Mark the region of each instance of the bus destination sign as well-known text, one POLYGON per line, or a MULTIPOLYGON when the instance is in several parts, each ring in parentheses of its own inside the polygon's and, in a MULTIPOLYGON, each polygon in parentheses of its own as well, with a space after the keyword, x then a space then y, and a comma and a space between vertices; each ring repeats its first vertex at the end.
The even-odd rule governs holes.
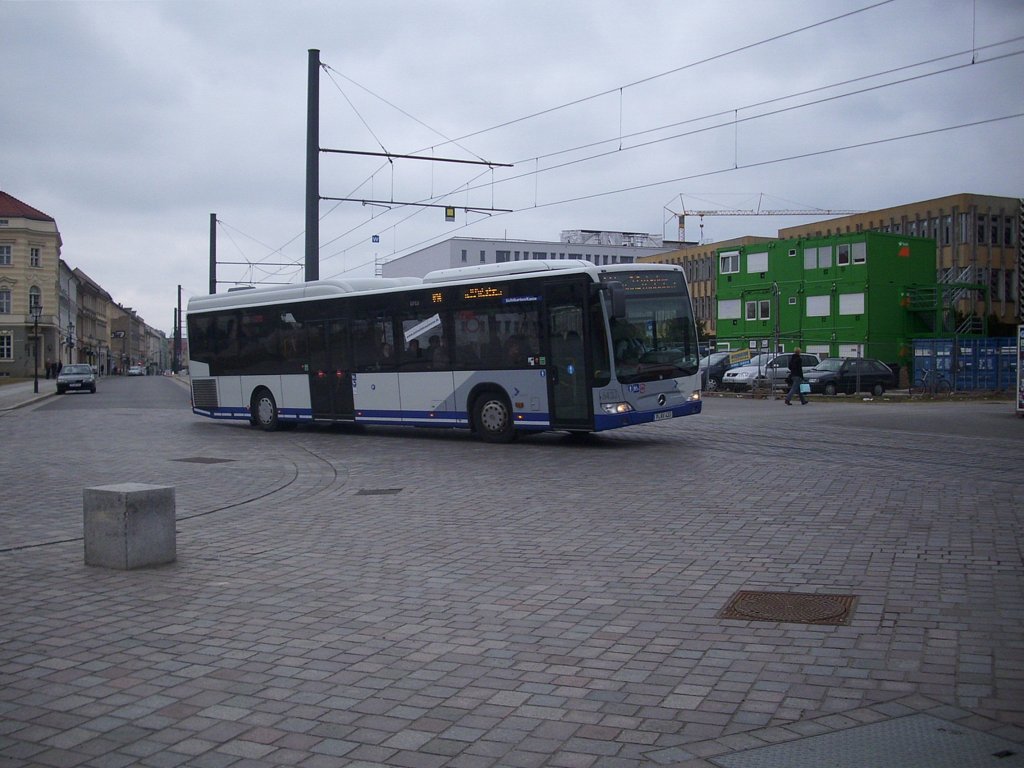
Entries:
POLYGON ((493 298, 499 298, 504 296, 504 291, 501 287, 493 286, 475 286, 469 288, 464 292, 463 297, 466 300, 471 300, 493 298))
POLYGON ((624 272, 606 273, 601 276, 603 282, 621 282, 626 292, 659 293, 666 292, 676 293, 685 291, 682 273, 672 271, 660 272, 650 271, 640 271, 629 273, 624 272))

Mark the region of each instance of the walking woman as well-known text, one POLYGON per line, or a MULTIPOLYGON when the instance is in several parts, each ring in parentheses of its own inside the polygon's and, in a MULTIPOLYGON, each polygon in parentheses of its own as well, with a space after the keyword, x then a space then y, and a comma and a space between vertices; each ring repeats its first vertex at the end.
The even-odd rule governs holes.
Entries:
POLYGON ((799 394, 801 404, 806 405, 808 401, 801 387, 804 382, 801 355, 801 350, 798 346, 794 351, 790 358, 788 366, 791 382, 790 388, 786 396, 784 401, 787 406, 792 404, 791 400, 794 394, 799 394))

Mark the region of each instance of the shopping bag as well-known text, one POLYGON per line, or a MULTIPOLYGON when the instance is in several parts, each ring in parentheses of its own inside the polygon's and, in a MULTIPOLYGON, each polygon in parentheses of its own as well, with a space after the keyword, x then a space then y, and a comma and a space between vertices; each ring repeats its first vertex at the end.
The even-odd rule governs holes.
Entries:
POLYGON ((801 394, 809 394, 811 390, 810 384, 806 383, 801 383, 799 388, 801 394))

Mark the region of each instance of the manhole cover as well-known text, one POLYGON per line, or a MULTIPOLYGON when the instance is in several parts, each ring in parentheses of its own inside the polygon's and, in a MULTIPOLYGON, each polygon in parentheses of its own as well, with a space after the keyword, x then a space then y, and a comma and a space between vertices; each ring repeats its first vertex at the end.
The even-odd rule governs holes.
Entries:
POLYGON ((210 457, 188 457, 184 458, 172 459, 173 461, 202 464, 213 464, 233 462, 235 460, 210 457))
POLYGON ((362 489, 357 492, 356 495, 364 495, 368 496, 379 495, 392 495, 401 493, 403 489, 399 488, 387 488, 385 489, 362 489))
POLYGON ((857 599, 856 595, 825 595, 805 593, 756 591, 738 591, 719 614, 720 618, 793 623, 831 625, 844 625, 849 623, 857 599))

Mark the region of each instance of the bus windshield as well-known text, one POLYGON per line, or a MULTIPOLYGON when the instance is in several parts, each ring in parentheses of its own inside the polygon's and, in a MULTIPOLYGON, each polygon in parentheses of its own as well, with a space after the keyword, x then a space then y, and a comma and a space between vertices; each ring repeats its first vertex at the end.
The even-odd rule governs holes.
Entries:
POLYGON ((642 273, 643 281, 634 283, 624 280, 626 291, 626 316, 612 320, 611 329, 615 367, 619 381, 623 383, 637 383, 693 375, 699 371, 699 354, 694 322, 682 277, 676 273, 654 273, 654 276, 665 274, 665 282, 651 279, 653 273, 642 273))

